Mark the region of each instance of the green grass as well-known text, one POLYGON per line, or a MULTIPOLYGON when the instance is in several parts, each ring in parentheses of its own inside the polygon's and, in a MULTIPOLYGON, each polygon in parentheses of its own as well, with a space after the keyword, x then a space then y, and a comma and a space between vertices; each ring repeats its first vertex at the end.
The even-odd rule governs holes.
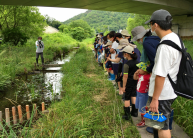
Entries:
MULTIPOLYGON (((24 73, 24 70, 31 71, 34 67, 36 52, 36 48, 35 43, 36 39, 29 39, 25 46, 9 46, 8 44, 4 44, 0 45, 0 90, 2 90, 9 84, 15 80, 16 74, 19 74, 24 73)), ((65 34, 59 33, 57 33, 53 34, 46 34, 42 35, 45 47, 44 52, 44 56, 45 62, 48 61, 52 61, 55 54, 59 54, 61 50, 62 51, 66 52, 66 53, 74 47, 77 47, 79 43, 70 36, 65 34)), ((41 63, 41 58, 39 58, 39 63, 41 63)))
POLYGON ((121 97, 117 97, 112 83, 107 80, 107 76, 104 75, 104 71, 98 65, 95 61, 93 54, 90 48, 84 46, 80 48, 74 58, 72 58, 70 62, 65 64, 63 68, 64 76, 62 83, 65 94, 63 94, 63 100, 60 102, 52 104, 48 111, 50 111, 49 115, 42 118, 38 120, 38 121, 34 126, 35 131, 31 135, 34 137, 71 137, 99 137, 117 137, 117 138, 122 136, 121 126, 122 126, 125 137, 140 138, 135 126, 129 121, 123 121, 121 118, 123 104, 121 101, 121 97), (121 112, 119 115, 119 111, 121 112))

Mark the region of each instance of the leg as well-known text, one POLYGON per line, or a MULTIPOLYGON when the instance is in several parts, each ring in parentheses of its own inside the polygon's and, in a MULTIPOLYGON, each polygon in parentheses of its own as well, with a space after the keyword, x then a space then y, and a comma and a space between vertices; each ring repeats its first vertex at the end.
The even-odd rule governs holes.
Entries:
POLYGON ((125 103, 125 107, 130 107, 130 100, 125 100, 124 105, 125 103))
POLYGON ((38 63, 39 53, 36 53, 36 63, 38 66, 38 63))
POLYGON ((171 138, 171 134, 169 129, 167 130, 158 130, 158 134, 159 138, 171 138))
POLYGON ((135 101, 135 106, 139 111, 141 114, 141 120, 137 125, 137 127, 144 127, 145 125, 144 114, 145 116, 146 111, 145 107, 147 103, 148 97, 148 93, 143 93, 137 92, 136 103, 135 101))
POLYGON ((172 111, 171 106, 173 103, 175 99, 170 99, 172 100, 159 100, 159 110, 162 114, 163 112, 164 117, 165 115, 167 119, 165 122, 164 127, 160 130, 158 132, 159 138, 171 138, 170 127, 169 125, 170 123, 169 124, 170 120, 171 115, 170 117, 172 111))
POLYGON ((42 65, 44 65, 44 62, 43 53, 42 51, 41 56, 42 65))
POLYGON ((131 96, 132 104, 132 108, 131 115, 134 117, 138 117, 138 109, 136 109, 135 104, 137 92, 136 94, 136 86, 133 86, 131 90, 131 96))
POLYGON ((130 119, 130 101, 129 100, 125 100, 124 105, 125 105, 124 108, 124 113, 125 113, 122 117, 123 119, 128 120, 130 119))
POLYGON ((119 91, 119 95, 122 95, 123 93, 121 85, 121 84, 120 80, 118 83, 119 91))
POLYGON ((132 104, 135 104, 136 100, 136 97, 131 97, 132 104))

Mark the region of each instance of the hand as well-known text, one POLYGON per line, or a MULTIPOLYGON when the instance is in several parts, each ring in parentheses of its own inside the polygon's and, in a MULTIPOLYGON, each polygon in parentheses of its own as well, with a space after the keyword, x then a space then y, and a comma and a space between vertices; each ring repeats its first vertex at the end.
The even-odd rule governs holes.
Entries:
POLYGON ((39 46, 38 43, 37 46, 39 46))
POLYGON ((139 69, 133 74, 136 74, 138 76, 140 73, 140 71, 138 71, 139 69))
POLYGON ((138 69, 136 72, 142 75, 144 75, 148 74, 148 72, 141 70, 143 69, 138 69))
POLYGON ((125 89, 127 88, 123 87, 125 88, 122 87, 122 92, 125 92, 125 89))
POLYGON ((150 104, 150 110, 149 108, 150 111, 159 113, 158 108, 159 103, 158 100, 157 100, 153 98, 152 99, 152 100, 150 104))

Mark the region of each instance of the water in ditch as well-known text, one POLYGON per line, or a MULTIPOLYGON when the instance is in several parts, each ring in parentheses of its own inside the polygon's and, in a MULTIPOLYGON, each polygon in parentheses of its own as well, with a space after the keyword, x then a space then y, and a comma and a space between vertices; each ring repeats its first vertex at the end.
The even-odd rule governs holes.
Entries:
MULTIPOLYGON (((25 114, 25 105, 29 105, 31 110, 35 102, 41 111, 41 102, 45 102, 46 109, 53 100, 58 100, 62 99, 62 83, 61 85, 62 78, 64 74, 60 71, 61 67, 51 67, 46 69, 44 70, 46 71, 37 74, 25 75, 17 78, 17 83, 6 90, 7 91, 0 92, 0 109, 3 113, 3 117, 4 119, 5 108, 10 108, 10 112, 13 106, 17 107, 18 105, 22 105, 22 109, 23 109, 25 114)), ((75 55, 76 51, 72 51, 67 56, 66 54, 64 58, 59 58, 54 61, 49 63, 50 64, 65 64, 65 63, 70 61, 71 57, 75 55)))

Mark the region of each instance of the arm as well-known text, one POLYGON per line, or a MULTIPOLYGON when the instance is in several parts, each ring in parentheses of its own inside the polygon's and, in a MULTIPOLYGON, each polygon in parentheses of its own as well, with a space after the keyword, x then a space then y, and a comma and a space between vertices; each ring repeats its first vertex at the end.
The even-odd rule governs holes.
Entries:
POLYGON ((113 59, 108 58, 109 61, 119 63, 121 59, 122 58, 117 57, 119 58, 113 59))
POLYGON ((156 75, 155 78, 155 84, 153 94, 152 101, 150 105, 150 110, 153 112, 158 112, 158 103, 159 105, 158 101, 164 86, 165 79, 167 76, 167 75, 169 72, 172 65, 172 60, 174 59, 171 59, 171 54, 173 54, 169 52, 167 47, 169 46, 165 45, 160 45, 160 46, 157 51, 156 56, 156 63, 154 67, 153 73, 156 75))
POLYGON ((40 46, 38 45, 38 41, 35 42, 36 46, 40 46))
POLYGON ((125 92, 125 90, 127 82, 128 77, 129 67, 127 64, 124 64, 124 65, 123 69, 124 67, 123 72, 123 92, 125 92))
POLYGON ((123 77, 123 92, 125 92, 127 82, 128 76, 128 74, 124 74, 123 77))
POLYGON ((133 78, 134 80, 138 80, 139 78, 138 74, 139 75, 138 71, 137 70, 134 74, 133 78))
POLYGON ((163 88, 165 80, 165 77, 163 77, 156 75, 155 82, 155 86, 153 95, 152 100, 150 106, 150 111, 155 112, 159 113, 158 112, 158 103, 159 105, 158 100, 163 88))

